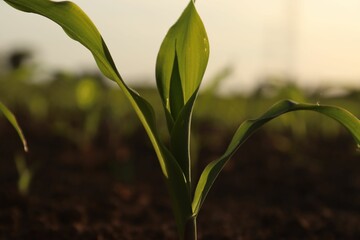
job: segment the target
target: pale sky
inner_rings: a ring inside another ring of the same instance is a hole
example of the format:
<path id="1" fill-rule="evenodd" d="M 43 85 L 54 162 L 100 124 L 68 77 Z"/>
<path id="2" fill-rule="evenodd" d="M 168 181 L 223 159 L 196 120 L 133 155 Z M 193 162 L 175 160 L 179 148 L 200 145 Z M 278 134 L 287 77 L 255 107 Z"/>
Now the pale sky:
<path id="1" fill-rule="evenodd" d="M 343 84 L 360 88 L 360 0 L 197 0 L 197 8 L 207 30 L 210 43 L 210 59 L 205 79 L 209 79 L 217 72 L 229 65 L 234 67 L 234 72 L 224 84 L 228 89 L 239 91 L 253 87 L 259 82 L 259 78 L 265 74 L 289 73 L 295 75 L 299 84 L 315 86 L 325 84 L 336 85 Z M 188 2 L 187 0 L 104 0 L 100 1 L 74 0 L 89 15 L 102 34 L 121 74 L 127 82 L 147 78 L 155 83 L 154 74 L 156 55 L 162 40 L 168 29 L 176 20 Z M 85 68 L 95 68 L 95 63 L 88 51 L 65 35 L 60 27 L 40 16 L 19 12 L 0 0 L 0 55 L 22 46 L 33 47 L 38 62 L 46 69 L 62 69 L 81 72 Z"/>

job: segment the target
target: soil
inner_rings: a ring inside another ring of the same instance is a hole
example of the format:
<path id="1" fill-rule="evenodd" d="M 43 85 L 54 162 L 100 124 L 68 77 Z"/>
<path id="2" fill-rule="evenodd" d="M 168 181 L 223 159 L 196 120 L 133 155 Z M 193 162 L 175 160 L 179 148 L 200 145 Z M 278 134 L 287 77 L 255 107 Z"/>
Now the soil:
<path id="1" fill-rule="evenodd" d="M 110 138 L 111 131 L 105 127 L 97 138 L 86 147 L 79 147 L 65 138 L 47 134 L 46 126 L 25 126 L 24 128 L 31 150 L 26 156 L 27 161 L 35 168 L 33 180 L 28 195 L 20 195 L 17 189 L 17 171 L 13 160 L 16 153 L 21 152 L 19 141 L 12 128 L 1 127 L 0 166 L 0 240 L 46 239 L 99 240 L 147 240 L 176 239 L 176 229 L 167 193 L 155 155 L 142 129 L 128 137 L 122 136 Z M 360 155 L 351 137 L 345 133 L 333 138 L 325 138 L 314 134 L 304 139 L 294 139 L 287 133 L 258 132 L 242 147 L 225 168 L 208 197 L 198 218 L 199 238 L 203 240 L 292 239 L 360 239 Z M 206 163 L 218 156 L 225 147 L 230 137 L 228 131 L 204 126 L 200 131 L 207 137 L 200 142 L 199 156 L 202 156 L 197 169 L 201 169 Z"/>

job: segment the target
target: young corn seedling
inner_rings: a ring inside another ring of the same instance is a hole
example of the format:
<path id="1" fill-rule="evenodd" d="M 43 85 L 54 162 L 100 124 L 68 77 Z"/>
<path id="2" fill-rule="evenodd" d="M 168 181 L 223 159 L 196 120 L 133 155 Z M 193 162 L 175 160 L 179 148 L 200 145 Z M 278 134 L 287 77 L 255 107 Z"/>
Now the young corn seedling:
<path id="1" fill-rule="evenodd" d="M 17 131 L 18 135 L 22 142 L 25 153 L 26 152 L 28 151 L 28 147 L 27 142 L 21 129 L 14 114 L 0 101 L 0 114 L 1 112 L 10 123 L 14 128 Z"/>
<path id="2" fill-rule="evenodd" d="M 76 4 L 69 2 L 55 2 L 47 0 L 3 0 L 18 10 L 39 14 L 44 16 L 59 24 L 70 37 L 79 42 L 91 51 L 100 70 L 108 78 L 116 82 L 128 99 L 137 114 L 147 133 L 154 148 L 171 197 L 172 205 L 178 229 L 179 239 L 193 240 L 197 239 L 197 229 L 196 222 L 199 212 L 212 185 L 226 163 L 249 136 L 266 123 L 275 118 L 288 112 L 302 110 L 315 111 L 334 119 L 344 126 L 354 137 L 357 144 L 360 145 L 360 120 L 344 109 L 334 106 L 325 106 L 314 104 L 305 104 L 286 100 L 277 103 L 257 119 L 249 120 L 242 123 L 236 131 L 225 152 L 220 158 L 209 163 L 201 173 L 199 181 L 194 185 L 191 173 L 190 140 L 190 128 L 193 108 L 207 64 L 209 56 L 209 43 L 205 29 L 195 7 L 195 0 L 191 0 L 175 24 L 171 27 L 161 45 L 156 62 L 156 82 L 164 107 L 170 139 L 169 147 L 161 140 L 157 128 L 153 108 L 145 99 L 127 86 L 117 69 L 103 38 L 95 26 L 85 13 Z"/>
<path id="3" fill-rule="evenodd" d="M 25 158 L 22 154 L 18 154 L 15 158 L 15 162 L 18 172 L 19 176 L 18 183 L 18 189 L 20 193 L 24 195 L 27 194 L 31 180 L 32 176 L 32 172 L 27 166 Z M 28 150 L 27 142 L 14 114 L 1 102 L 0 103 L 0 113 L 3 113 L 6 119 L 7 119 L 17 132 L 20 139 L 21 139 L 23 146 L 25 152 L 29 151 Z"/>

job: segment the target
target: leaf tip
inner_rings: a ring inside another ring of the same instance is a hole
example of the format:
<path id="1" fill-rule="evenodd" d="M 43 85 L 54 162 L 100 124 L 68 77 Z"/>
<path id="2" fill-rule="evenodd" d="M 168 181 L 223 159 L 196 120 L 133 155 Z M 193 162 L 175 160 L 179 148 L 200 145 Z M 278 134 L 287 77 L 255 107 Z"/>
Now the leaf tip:
<path id="1" fill-rule="evenodd" d="M 26 142 L 22 143 L 24 144 L 24 148 L 23 146 L 25 152 L 28 153 L 29 151 L 29 150 L 28 146 Z"/>

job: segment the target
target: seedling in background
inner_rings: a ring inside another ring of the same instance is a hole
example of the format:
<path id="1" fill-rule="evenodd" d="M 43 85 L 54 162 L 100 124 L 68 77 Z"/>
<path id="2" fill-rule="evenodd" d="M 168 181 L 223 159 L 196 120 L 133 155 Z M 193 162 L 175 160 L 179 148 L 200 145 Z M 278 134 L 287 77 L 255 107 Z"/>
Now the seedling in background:
<path id="1" fill-rule="evenodd" d="M 63 87 L 61 91 L 55 92 L 58 93 L 52 96 L 56 105 L 69 111 L 73 107 L 82 113 L 84 117 L 82 127 L 74 126 L 66 119 L 56 119 L 56 123 L 54 124 L 54 128 L 57 134 L 65 137 L 72 142 L 73 142 L 84 151 L 88 151 L 94 138 L 98 132 L 102 114 L 102 110 L 101 106 L 104 105 L 102 96 L 104 93 L 104 88 L 99 80 L 97 78 L 88 76 L 90 77 L 73 78 L 69 79 L 67 84 L 63 79 L 56 79 L 56 83 L 49 87 L 55 88 L 59 85 Z M 66 93 L 67 99 L 61 96 Z M 59 103 L 60 97 L 64 104 Z M 72 84 L 68 85 L 70 80 Z"/>
<path id="2" fill-rule="evenodd" d="M 18 189 L 21 194 L 26 195 L 28 192 L 31 181 L 33 174 L 32 170 L 30 170 L 27 166 L 27 164 L 25 158 L 22 154 L 18 154 L 15 158 L 15 162 L 18 172 L 19 176 L 18 183 Z M 13 113 L 1 102 L 0 103 L 0 113 L 2 112 L 17 132 L 22 142 L 23 146 L 25 152 L 29 151 L 28 150 L 27 142 L 19 125 Z"/>
<path id="3" fill-rule="evenodd" d="M 115 65 L 108 49 L 101 35 L 89 18 L 78 6 L 70 2 L 54 2 L 47 0 L 3 0 L 19 10 L 43 15 L 60 25 L 71 38 L 79 42 L 91 51 L 102 73 L 108 78 L 116 82 L 129 100 L 145 129 L 156 152 L 170 195 L 178 229 L 179 239 L 193 240 L 197 239 L 196 219 L 208 193 L 215 180 L 225 164 L 248 137 L 267 122 L 290 111 L 306 110 L 318 112 L 336 120 L 352 133 L 357 144 L 360 145 L 360 120 L 347 111 L 339 107 L 297 103 L 289 100 L 282 101 L 274 105 L 259 118 L 243 122 L 235 133 L 225 152 L 220 158 L 209 163 L 203 171 L 198 182 L 194 185 L 191 173 L 190 138 L 192 111 L 207 64 L 209 55 L 209 45 L 207 35 L 203 24 L 196 10 L 194 0 L 190 1 L 179 19 L 169 30 L 160 48 L 156 65 L 156 82 L 164 107 L 170 139 L 170 146 L 166 146 L 161 139 L 157 129 L 153 108 L 147 101 L 126 85 Z"/>
<path id="4" fill-rule="evenodd" d="M 5 117 L 11 124 L 17 132 L 22 142 L 25 153 L 26 152 L 28 151 L 28 147 L 27 142 L 25 138 L 21 128 L 20 127 L 14 114 L 1 102 L 0 103 L 0 113 L 3 113 Z"/>
<path id="5" fill-rule="evenodd" d="M 15 157 L 15 162 L 17 171 L 19 175 L 18 181 L 17 183 L 18 191 L 23 195 L 27 195 L 29 191 L 31 182 L 34 174 L 34 170 L 28 166 L 24 155 L 22 154 L 17 154 Z"/>

